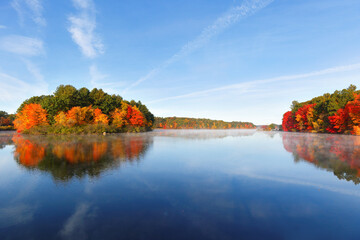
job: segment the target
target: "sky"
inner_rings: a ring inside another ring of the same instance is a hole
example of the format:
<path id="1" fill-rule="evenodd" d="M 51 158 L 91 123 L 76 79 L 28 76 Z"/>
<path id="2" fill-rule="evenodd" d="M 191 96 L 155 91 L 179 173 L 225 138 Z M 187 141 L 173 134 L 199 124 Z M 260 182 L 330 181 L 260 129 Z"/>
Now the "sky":
<path id="1" fill-rule="evenodd" d="M 60 84 L 70 84 L 76 87 L 101 88 L 108 93 L 121 95 L 126 100 L 141 100 L 155 116 L 168 117 L 189 117 L 206 118 L 230 121 L 248 121 L 258 124 L 281 123 L 283 113 L 288 111 L 293 100 L 305 101 L 325 93 L 346 88 L 351 84 L 360 85 L 360 1 L 356 0 L 209 0 L 105 0 L 0 0 L 0 109 L 13 114 L 24 100 L 35 95 L 51 95 Z"/>

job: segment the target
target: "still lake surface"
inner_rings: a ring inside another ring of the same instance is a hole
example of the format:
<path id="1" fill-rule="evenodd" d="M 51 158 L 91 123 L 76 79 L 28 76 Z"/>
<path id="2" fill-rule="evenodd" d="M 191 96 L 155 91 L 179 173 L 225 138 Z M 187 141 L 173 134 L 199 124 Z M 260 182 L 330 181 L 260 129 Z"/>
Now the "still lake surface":
<path id="1" fill-rule="evenodd" d="M 252 130 L 158 130 L 149 133 L 96 136 L 26 137 L 11 133 L 0 133 L 0 239 L 201 239 L 360 239 L 360 137 L 339 135 L 269 132 L 259 132 Z"/>

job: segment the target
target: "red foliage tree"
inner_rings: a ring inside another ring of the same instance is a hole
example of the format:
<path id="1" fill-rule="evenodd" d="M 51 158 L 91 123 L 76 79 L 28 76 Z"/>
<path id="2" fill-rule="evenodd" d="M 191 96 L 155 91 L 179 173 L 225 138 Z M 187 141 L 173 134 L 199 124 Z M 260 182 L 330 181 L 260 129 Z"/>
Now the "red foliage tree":
<path id="1" fill-rule="evenodd" d="M 329 117 L 330 124 L 331 124 L 329 128 L 327 128 L 327 131 L 331 133 L 349 133 L 358 135 L 359 133 L 360 121 L 360 95 L 355 95 L 355 100 L 347 103 L 344 109 L 339 109 L 334 115 Z"/>
<path id="2" fill-rule="evenodd" d="M 314 106 L 317 104 L 307 104 L 297 110 L 295 114 L 295 118 L 297 123 L 295 125 L 296 129 L 300 131 L 309 131 L 313 130 L 312 122 L 313 118 Z"/>
<path id="3" fill-rule="evenodd" d="M 294 115 L 291 111 L 287 111 L 289 112 L 286 112 L 283 116 L 282 126 L 284 131 L 292 131 L 296 129 L 295 125 L 296 123 L 294 116 Z"/>

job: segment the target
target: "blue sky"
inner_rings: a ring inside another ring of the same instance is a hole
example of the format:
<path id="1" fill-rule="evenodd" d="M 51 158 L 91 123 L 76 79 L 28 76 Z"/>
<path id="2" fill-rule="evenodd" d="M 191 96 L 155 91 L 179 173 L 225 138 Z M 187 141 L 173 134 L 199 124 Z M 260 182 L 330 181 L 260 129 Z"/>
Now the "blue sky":
<path id="1" fill-rule="evenodd" d="M 108 92 L 119 94 L 128 100 L 142 100 L 156 116 L 202 117 L 232 121 L 251 121 L 257 124 L 280 123 L 283 113 L 288 110 L 293 100 L 303 101 L 327 92 L 345 88 L 352 84 L 360 86 L 360 0 L 245 0 L 184 0 L 178 1 L 152 0 L 109 0 L 105 1 L 95 0 L 3 0 L 0 5 L 0 109 L 13 113 L 22 101 L 34 95 L 51 94 L 59 84 L 70 84 L 76 87 L 101 88 Z"/>

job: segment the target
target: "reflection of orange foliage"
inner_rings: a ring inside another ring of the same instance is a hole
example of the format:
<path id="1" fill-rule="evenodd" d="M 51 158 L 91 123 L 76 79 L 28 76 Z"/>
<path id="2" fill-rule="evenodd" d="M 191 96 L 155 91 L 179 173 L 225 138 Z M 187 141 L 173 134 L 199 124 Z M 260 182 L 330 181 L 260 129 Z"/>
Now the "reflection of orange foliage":
<path id="1" fill-rule="evenodd" d="M 144 148 L 144 144 L 142 139 L 132 139 L 128 142 L 125 142 L 119 139 L 113 142 L 111 151 L 114 158 L 127 159 L 132 160 L 138 158 Z"/>
<path id="2" fill-rule="evenodd" d="M 97 161 L 106 154 L 108 144 L 107 142 L 103 142 L 99 143 L 95 142 L 88 146 L 85 146 L 81 144 L 77 144 L 65 143 L 55 145 L 52 152 L 55 156 L 59 158 L 63 158 L 72 164 L 84 162 Z M 90 147 L 90 149 L 87 148 Z"/>
<path id="3" fill-rule="evenodd" d="M 30 141 L 20 136 L 14 136 L 13 139 L 12 139 L 16 146 L 14 154 L 19 159 L 20 163 L 26 166 L 32 167 L 38 165 L 40 161 L 44 158 L 45 154 L 45 146 L 42 146 L 38 144 L 33 143 Z"/>
<path id="4" fill-rule="evenodd" d="M 15 154 L 21 164 L 31 167 L 32 166 L 36 166 L 45 158 L 45 149 L 51 147 L 47 154 L 53 154 L 54 158 L 66 160 L 69 164 L 75 164 L 89 162 L 96 162 L 105 157 L 110 157 L 121 160 L 131 160 L 138 159 L 140 155 L 144 150 L 145 146 L 142 138 L 138 138 L 127 140 L 119 139 L 115 139 L 111 141 L 89 142 L 91 143 L 77 142 L 57 142 L 54 144 L 43 144 L 29 139 L 25 139 L 19 135 L 13 138 L 13 142 L 15 143 Z M 108 152 L 111 154 L 107 156 Z"/>
<path id="5" fill-rule="evenodd" d="M 40 104 L 28 104 L 23 107 L 23 109 L 17 115 L 16 113 L 16 118 L 14 121 L 14 125 L 18 132 L 21 132 L 27 129 L 29 129 L 35 126 L 44 125 L 48 125 L 47 116 L 47 111 L 42 108 Z"/>
<path id="6" fill-rule="evenodd" d="M 130 159 L 132 159 L 137 158 L 142 151 L 143 149 L 143 141 L 134 140 L 130 140 L 129 144 L 127 144 L 126 152 L 126 156 Z"/>
<path id="7" fill-rule="evenodd" d="M 322 135 L 324 136 L 302 135 L 293 135 L 283 134 L 283 140 L 284 148 L 289 152 L 291 152 L 295 154 L 299 157 L 309 162 L 317 164 L 320 157 L 325 158 L 327 160 L 334 159 L 334 157 L 347 164 L 353 169 L 357 170 L 359 174 L 358 175 L 360 178 L 360 137 L 350 136 L 330 136 Z"/>
<path id="8" fill-rule="evenodd" d="M 107 149 L 108 145 L 107 142 L 102 142 L 100 143 L 93 143 L 93 157 L 94 161 L 96 161 L 100 159 L 100 158 L 106 154 Z"/>

